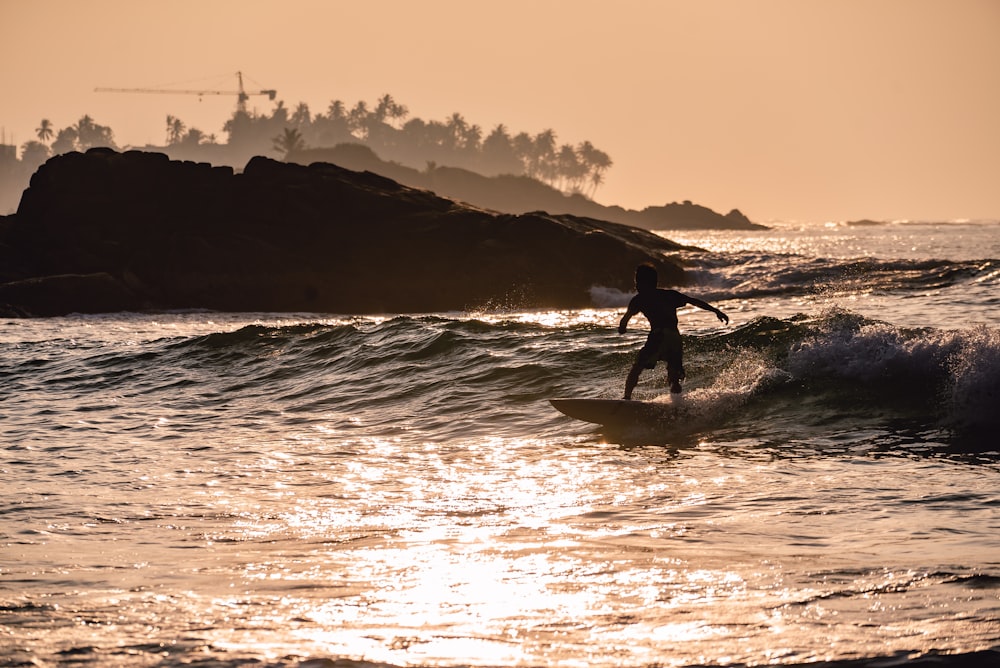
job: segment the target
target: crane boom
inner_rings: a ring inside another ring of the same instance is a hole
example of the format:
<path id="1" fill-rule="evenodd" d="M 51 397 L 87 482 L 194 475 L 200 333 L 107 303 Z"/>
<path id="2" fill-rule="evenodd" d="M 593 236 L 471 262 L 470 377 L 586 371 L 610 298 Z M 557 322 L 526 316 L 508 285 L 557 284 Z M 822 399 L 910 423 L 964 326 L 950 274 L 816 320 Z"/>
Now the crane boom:
<path id="1" fill-rule="evenodd" d="M 142 93 L 169 94 L 188 94 L 201 96 L 210 95 L 237 95 L 237 111 L 245 111 L 245 104 L 250 95 L 267 95 L 272 102 L 278 93 L 273 89 L 264 89 L 253 91 L 246 91 L 243 86 L 242 72 L 237 72 L 238 90 L 182 89 L 150 88 L 126 88 L 100 87 L 94 88 L 95 92 Z"/>

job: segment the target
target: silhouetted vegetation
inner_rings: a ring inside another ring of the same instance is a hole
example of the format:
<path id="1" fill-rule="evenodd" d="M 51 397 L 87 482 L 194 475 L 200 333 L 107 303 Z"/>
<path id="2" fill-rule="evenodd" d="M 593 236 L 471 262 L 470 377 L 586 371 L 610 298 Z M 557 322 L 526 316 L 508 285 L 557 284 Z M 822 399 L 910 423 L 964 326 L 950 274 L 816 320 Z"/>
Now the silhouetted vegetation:
<path id="1" fill-rule="evenodd" d="M 15 147 L 1 147 L 0 156 L 0 215 L 16 207 L 21 193 L 28 183 L 31 175 L 51 156 L 74 151 L 85 151 L 91 148 L 100 147 L 116 148 L 111 128 L 97 123 L 88 115 L 84 115 L 74 124 L 57 131 L 49 119 L 42 119 L 39 126 L 35 131 L 37 139 L 28 140 L 21 147 L 21 158 L 17 158 Z"/>
<path id="2" fill-rule="evenodd" d="M 314 115 L 304 102 L 290 110 L 279 100 L 269 114 L 238 109 L 223 126 L 229 140 L 224 143 L 172 115 L 166 115 L 165 145 L 140 147 L 146 151 L 165 154 L 173 159 L 242 169 L 253 156 L 272 156 L 296 163 L 327 162 L 358 171 L 370 171 L 412 187 L 425 189 L 482 207 L 514 214 L 537 211 L 571 214 L 653 229 L 723 228 L 750 229 L 758 227 L 736 209 L 725 216 L 688 202 L 648 207 L 639 212 L 600 204 L 591 199 L 612 163 L 610 157 L 586 140 L 575 146 L 559 143 L 552 129 L 533 135 L 523 132 L 514 134 L 501 123 L 484 136 L 482 129 L 455 112 L 442 122 L 409 117 L 408 108 L 385 94 L 372 107 L 362 100 L 350 108 L 338 99 L 330 103 L 324 113 Z M 21 161 L 17 159 L 15 146 L 5 146 L 0 153 L 0 213 L 14 210 L 32 173 L 52 155 L 103 146 L 115 149 L 112 131 L 86 115 L 75 124 L 59 131 L 45 118 L 36 129 L 37 139 L 23 144 Z"/>
<path id="3" fill-rule="evenodd" d="M 328 147 L 346 143 L 358 143 L 368 146 L 383 159 L 414 167 L 444 165 L 464 168 L 488 176 L 504 174 L 530 176 L 566 192 L 592 195 L 603 182 L 604 174 L 613 164 L 611 158 L 587 140 L 576 145 L 558 143 L 556 134 L 551 128 L 534 135 L 524 132 L 512 134 L 504 124 L 499 124 L 486 135 L 481 127 L 456 112 L 443 121 L 409 118 L 408 108 L 386 93 L 372 106 L 361 100 L 350 108 L 341 100 L 332 100 L 325 112 L 313 115 L 307 104 L 299 103 L 292 112 L 279 101 L 271 113 L 236 112 L 223 128 L 229 134 L 229 145 L 235 149 L 271 149 L 286 154 L 292 150 Z M 286 134 L 293 129 L 297 135 Z"/>
<path id="4" fill-rule="evenodd" d="M 314 114 L 305 102 L 290 109 L 278 100 L 270 112 L 261 113 L 239 106 L 222 128 L 229 138 L 225 144 L 173 115 L 166 115 L 165 145 L 140 147 L 147 151 L 167 154 L 170 158 L 242 169 L 253 156 L 271 156 L 298 163 L 328 162 L 359 171 L 371 171 L 401 183 L 498 211 L 521 213 L 540 210 L 584 216 L 652 229 L 707 228 L 749 229 L 757 227 L 737 209 L 724 216 L 689 202 L 647 207 L 640 212 L 599 204 L 592 199 L 612 164 L 610 157 L 587 140 L 576 145 L 560 144 L 552 128 L 533 135 L 526 132 L 513 133 L 502 122 L 487 133 L 457 112 L 438 122 L 409 117 L 409 109 L 386 93 L 372 105 L 362 100 L 349 107 L 342 100 L 333 100 L 322 113 Z M 33 172 L 53 155 L 99 147 L 116 148 L 112 130 L 85 115 L 75 124 L 59 130 L 46 118 L 36 128 L 37 139 L 23 144 L 19 161 L 12 145 L 0 153 L 0 213 L 14 209 Z"/>
<path id="5" fill-rule="evenodd" d="M 280 100 L 269 113 L 236 110 L 222 128 L 229 138 L 225 144 L 218 143 L 215 136 L 186 125 L 178 116 L 166 116 L 165 145 L 141 147 L 150 150 L 160 150 L 175 158 L 241 167 L 254 155 L 285 155 L 308 148 L 325 148 L 350 143 L 366 145 L 384 160 L 430 171 L 439 166 L 459 167 L 487 176 L 507 175 L 532 177 L 568 194 L 594 195 L 613 163 L 610 157 L 587 140 L 577 144 L 559 143 L 555 131 L 550 128 L 538 133 L 513 132 L 501 123 L 488 132 L 457 112 L 440 121 L 409 117 L 409 109 L 386 93 L 373 106 L 362 100 L 349 107 L 342 100 L 333 100 L 325 111 L 314 115 L 306 103 L 300 103 L 291 111 Z M 21 146 L 21 159 L 8 156 L 0 173 L 0 209 L 12 208 L 31 174 L 51 156 L 96 147 L 117 148 L 111 128 L 99 124 L 86 114 L 75 124 L 58 130 L 45 118 L 36 130 L 37 137 Z"/>
<path id="6" fill-rule="evenodd" d="M 51 156 L 72 151 L 84 151 L 96 147 L 116 148 L 111 128 L 97 123 L 88 115 L 83 115 L 77 123 L 56 131 L 50 120 L 43 118 L 35 132 L 38 139 L 29 141 L 22 145 L 21 162 L 33 171 Z M 54 138 L 53 142 L 49 146 L 48 142 Z"/>
<path id="7" fill-rule="evenodd" d="M 331 148 L 311 148 L 289 151 L 284 160 L 306 166 L 315 163 L 329 163 L 360 172 L 369 171 L 410 187 L 425 190 L 491 210 L 514 214 L 520 214 L 537 211 L 556 212 L 657 230 L 678 229 L 761 229 L 735 209 L 725 216 L 689 201 L 648 207 L 640 211 L 625 209 L 619 206 L 605 206 L 579 193 L 568 194 L 529 176 L 507 174 L 487 176 L 468 169 L 431 164 L 422 170 L 381 159 L 370 147 L 357 143 L 344 143 Z"/>
<path id="8" fill-rule="evenodd" d="M 286 127 L 281 135 L 280 135 L 273 140 L 275 149 L 287 155 L 296 151 L 302 150 L 306 147 L 301 134 L 297 129 Z"/>

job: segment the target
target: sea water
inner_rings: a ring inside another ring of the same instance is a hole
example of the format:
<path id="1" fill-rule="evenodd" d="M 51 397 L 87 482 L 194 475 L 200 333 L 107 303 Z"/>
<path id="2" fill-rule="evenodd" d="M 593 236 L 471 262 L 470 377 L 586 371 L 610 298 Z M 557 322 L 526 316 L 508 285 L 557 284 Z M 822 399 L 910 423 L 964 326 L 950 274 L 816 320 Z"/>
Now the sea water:
<path id="1" fill-rule="evenodd" d="M 732 317 L 728 328 L 697 308 L 680 313 L 688 379 L 681 397 L 667 396 L 664 370 L 644 373 L 635 396 L 676 404 L 685 419 L 610 432 L 564 417 L 549 406 L 549 397 L 617 397 L 644 332 L 641 316 L 623 337 L 616 327 L 628 295 L 594 286 L 595 309 L 575 311 L 506 311 L 356 317 L 327 314 L 134 313 L 0 321 L 0 665 L 327 665 L 592 666 L 777 664 L 967 654 L 1000 648 L 1000 223 L 777 226 L 768 231 L 663 233 L 708 252 L 684 254 L 691 295 L 712 301 Z"/>

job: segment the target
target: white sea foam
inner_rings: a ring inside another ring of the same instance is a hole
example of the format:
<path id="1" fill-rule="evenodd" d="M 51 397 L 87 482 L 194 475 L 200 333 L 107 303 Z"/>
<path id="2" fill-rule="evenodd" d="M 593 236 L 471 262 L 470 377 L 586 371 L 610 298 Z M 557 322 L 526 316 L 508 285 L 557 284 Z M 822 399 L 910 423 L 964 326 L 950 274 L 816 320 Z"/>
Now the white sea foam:
<path id="1" fill-rule="evenodd" d="M 615 288 L 594 285 L 590 289 L 591 302 L 597 307 L 602 308 L 617 308 L 626 306 L 634 294 L 624 292 Z"/>

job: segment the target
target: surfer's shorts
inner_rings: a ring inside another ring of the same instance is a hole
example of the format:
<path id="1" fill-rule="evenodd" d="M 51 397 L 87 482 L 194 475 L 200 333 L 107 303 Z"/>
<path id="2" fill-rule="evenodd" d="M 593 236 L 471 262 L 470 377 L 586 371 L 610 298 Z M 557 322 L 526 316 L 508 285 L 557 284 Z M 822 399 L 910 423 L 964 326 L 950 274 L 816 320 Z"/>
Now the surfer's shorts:
<path id="1" fill-rule="evenodd" d="M 657 329 L 650 332 L 644 345 L 639 351 L 637 361 L 646 369 L 652 369 L 656 367 L 658 361 L 666 361 L 669 375 L 682 379 L 684 375 L 682 360 L 682 344 L 680 332 L 675 329 Z"/>

